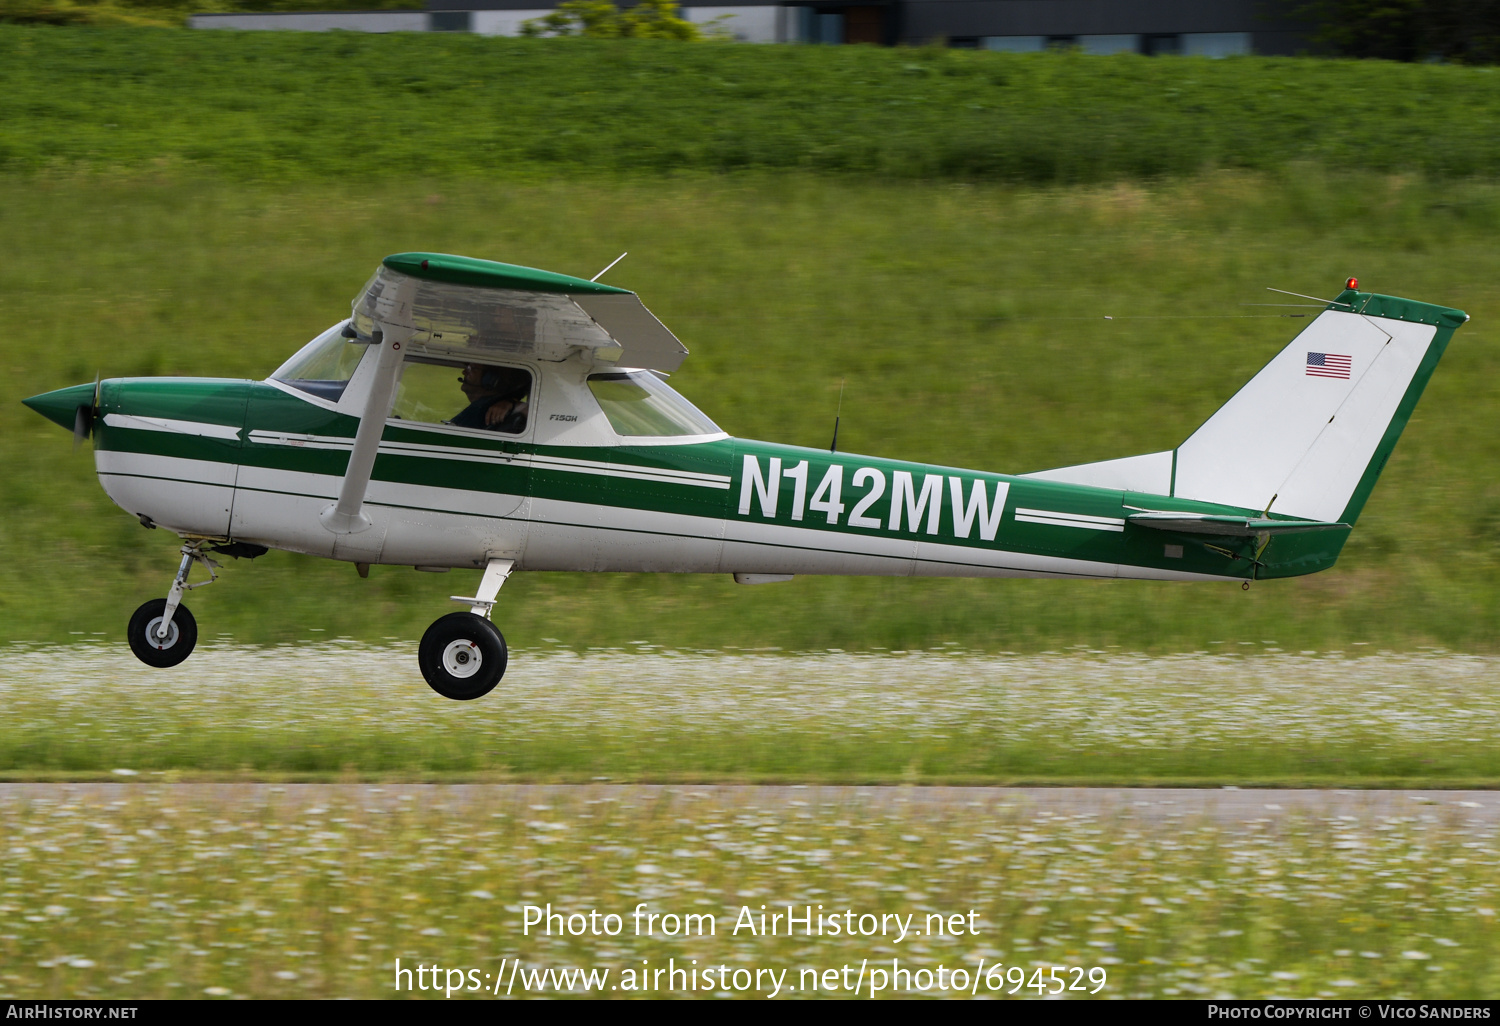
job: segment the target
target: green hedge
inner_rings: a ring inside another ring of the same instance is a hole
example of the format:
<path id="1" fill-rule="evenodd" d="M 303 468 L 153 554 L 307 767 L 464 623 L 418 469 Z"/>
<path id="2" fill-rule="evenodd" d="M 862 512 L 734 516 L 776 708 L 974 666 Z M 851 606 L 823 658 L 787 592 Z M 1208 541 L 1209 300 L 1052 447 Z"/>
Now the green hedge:
<path id="1" fill-rule="evenodd" d="M 1069 182 L 1184 175 L 1220 168 L 1270 170 L 1297 163 L 1441 177 L 1491 176 L 1500 165 L 1500 83 L 1489 68 L 1312 59 L 1095 57 L 1074 53 L 1021 55 L 936 49 L 681 44 L 656 40 L 500 39 L 461 34 L 241 33 L 0 25 L 0 172 L 42 173 L 65 169 L 189 168 L 245 179 L 535 175 L 557 169 L 604 174 L 778 169 L 907 178 Z"/>

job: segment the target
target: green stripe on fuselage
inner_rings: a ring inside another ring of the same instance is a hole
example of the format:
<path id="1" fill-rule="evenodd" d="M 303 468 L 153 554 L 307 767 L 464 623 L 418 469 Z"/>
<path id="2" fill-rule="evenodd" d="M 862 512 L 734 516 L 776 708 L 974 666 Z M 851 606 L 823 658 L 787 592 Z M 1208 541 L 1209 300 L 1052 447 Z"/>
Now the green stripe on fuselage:
<path id="1" fill-rule="evenodd" d="M 1132 507 L 1257 516 L 1260 511 L 973 471 L 730 438 L 679 445 L 628 444 L 615 447 L 540 446 L 499 437 L 461 436 L 392 424 L 385 431 L 384 442 L 430 445 L 440 450 L 432 455 L 382 453 L 375 463 L 374 479 L 435 488 L 457 488 L 751 524 L 769 524 L 827 533 L 830 548 L 840 548 L 835 536 L 884 538 L 1230 577 L 1279 577 L 1310 573 L 1333 565 L 1348 531 L 1315 532 L 1277 537 L 1262 554 L 1260 571 L 1253 573 L 1254 539 L 1174 534 L 1126 523 Z M 358 421 L 265 384 L 204 379 L 134 379 L 106 382 L 106 406 L 133 415 L 233 425 L 238 409 L 244 426 L 239 443 L 149 430 L 100 430 L 97 447 L 342 477 Z M 256 440 L 255 432 L 317 436 L 339 444 L 335 449 Z M 442 457 L 443 448 L 494 451 L 496 463 Z M 862 511 L 867 523 L 850 525 L 856 506 L 875 489 L 882 493 Z M 837 504 L 828 490 L 818 491 L 832 475 L 840 479 Z M 756 468 L 745 513 L 747 458 Z M 799 478 L 803 478 L 801 518 L 794 520 Z M 900 515 L 893 520 L 891 504 L 901 481 Z M 773 459 L 782 475 L 774 489 L 768 484 Z M 718 477 L 686 481 L 672 478 L 673 473 Z M 929 532 L 934 501 L 937 505 L 936 534 Z M 1006 491 L 1003 507 L 994 506 L 998 488 Z"/>
<path id="2" fill-rule="evenodd" d="M 1250 511 L 1216 504 L 839 453 L 735 439 L 735 464 L 726 515 L 728 519 L 858 535 L 893 538 L 1200 574 L 1264 578 L 1301 575 L 1324 569 L 1335 561 L 1348 532 L 1339 530 L 1277 538 L 1261 553 L 1259 573 L 1253 573 L 1253 557 L 1258 544 L 1252 539 L 1166 532 L 1124 522 L 1140 508 L 1243 515 Z M 812 500 L 833 467 L 842 467 L 838 522 L 832 523 L 833 511 L 812 510 Z M 981 501 L 992 506 L 998 486 L 1007 489 L 1003 514 L 992 538 L 986 538 L 978 508 L 974 510 L 966 533 L 960 519 Z M 764 515 L 771 459 L 779 459 L 782 479 L 775 498 L 775 517 Z M 848 521 L 858 503 L 875 490 L 883 493 L 862 512 L 879 527 L 851 526 Z M 796 480 L 786 472 L 807 461 L 805 493 L 801 519 L 796 519 Z M 891 512 L 898 474 L 912 486 L 902 489 L 899 517 Z M 930 533 L 933 497 L 940 503 L 935 534 Z M 942 479 L 923 505 L 921 497 L 933 477 Z M 746 456 L 757 461 L 758 475 L 745 462 Z M 854 478 L 862 470 L 869 472 L 857 487 Z M 921 513 L 918 525 L 909 522 L 913 511 Z M 958 503 L 954 502 L 954 482 L 958 482 Z M 746 473 L 756 474 L 746 489 Z M 748 512 L 741 513 L 748 492 Z"/>

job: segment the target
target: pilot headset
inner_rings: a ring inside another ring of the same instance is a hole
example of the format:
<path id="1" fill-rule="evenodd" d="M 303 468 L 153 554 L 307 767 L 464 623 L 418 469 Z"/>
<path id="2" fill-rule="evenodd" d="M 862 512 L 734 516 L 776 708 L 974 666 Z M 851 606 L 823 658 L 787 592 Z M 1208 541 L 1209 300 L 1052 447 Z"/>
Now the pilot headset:
<path id="1" fill-rule="evenodd" d="M 517 401 L 524 397 L 529 388 L 530 378 L 526 372 L 510 368 L 491 368 L 482 369 L 480 379 L 480 388 L 501 398 Z"/>

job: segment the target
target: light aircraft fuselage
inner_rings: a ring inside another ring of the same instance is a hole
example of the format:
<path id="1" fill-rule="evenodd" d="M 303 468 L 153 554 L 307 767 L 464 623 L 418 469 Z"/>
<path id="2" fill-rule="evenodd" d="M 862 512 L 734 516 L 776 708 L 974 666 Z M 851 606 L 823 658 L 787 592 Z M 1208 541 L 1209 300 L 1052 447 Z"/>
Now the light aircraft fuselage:
<path id="1" fill-rule="evenodd" d="M 687 353 L 631 293 L 579 279 L 437 254 L 402 254 L 388 259 L 355 304 L 354 316 L 321 334 L 265 381 L 194 378 L 120 378 L 53 392 L 26 401 L 49 418 L 92 436 L 98 479 L 122 510 L 187 539 L 175 594 L 186 588 L 187 568 L 213 550 L 244 554 L 275 548 L 358 563 L 487 570 L 472 616 L 486 617 L 500 583 L 512 571 L 731 573 L 747 584 L 804 574 L 1250 581 L 1310 574 L 1333 565 L 1439 358 L 1464 313 L 1347 287 L 1259 374 L 1182 444 L 1172 450 L 1031 474 L 1008 475 L 731 438 L 664 382 Z M 462 682 L 462 637 L 443 648 Z M 151 623 L 165 631 L 178 608 L 170 601 Z"/>
<path id="2" fill-rule="evenodd" d="M 1294 576 L 1332 566 L 1350 528 L 1291 534 L 1264 553 L 1262 567 L 1126 522 L 1134 512 L 1162 509 L 1243 516 L 1256 510 L 1150 494 L 990 473 L 720 436 L 674 440 L 556 438 L 605 433 L 570 421 L 551 441 L 387 423 L 365 501 L 375 527 L 359 534 L 332 534 L 317 516 L 336 497 L 360 418 L 274 383 L 190 378 L 139 378 L 102 381 L 94 446 L 100 484 L 121 508 L 181 534 L 221 538 L 353 562 L 477 569 L 496 556 L 515 560 L 515 570 L 922 576 L 1039 576 L 1194 580 Z M 579 414 L 549 412 L 548 369 L 537 368 L 543 400 L 534 406 L 544 435 L 552 417 Z"/>

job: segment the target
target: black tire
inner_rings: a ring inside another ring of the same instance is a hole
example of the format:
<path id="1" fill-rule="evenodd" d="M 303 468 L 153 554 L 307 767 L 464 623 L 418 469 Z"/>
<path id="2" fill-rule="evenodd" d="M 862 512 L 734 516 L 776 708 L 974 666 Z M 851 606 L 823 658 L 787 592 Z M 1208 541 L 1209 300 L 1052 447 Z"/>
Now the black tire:
<path id="1" fill-rule="evenodd" d="M 192 652 L 196 644 L 198 633 L 195 619 L 186 606 L 179 604 L 174 614 L 168 639 L 162 644 L 148 634 L 165 612 L 166 598 L 157 598 L 142 604 L 131 617 L 127 630 L 128 641 L 132 651 L 144 664 L 159 668 L 172 667 L 184 661 Z"/>
<path id="2" fill-rule="evenodd" d="M 486 618 L 467 612 L 455 612 L 438 619 L 426 630 L 419 647 L 419 665 L 424 678 L 435 691 L 446 698 L 463 701 L 476 699 L 492 691 L 504 674 L 509 658 L 506 643 L 500 631 Z"/>

